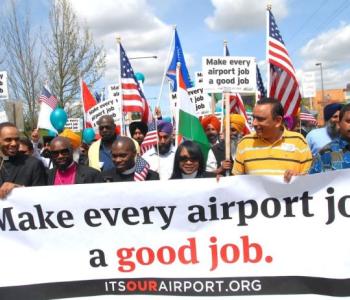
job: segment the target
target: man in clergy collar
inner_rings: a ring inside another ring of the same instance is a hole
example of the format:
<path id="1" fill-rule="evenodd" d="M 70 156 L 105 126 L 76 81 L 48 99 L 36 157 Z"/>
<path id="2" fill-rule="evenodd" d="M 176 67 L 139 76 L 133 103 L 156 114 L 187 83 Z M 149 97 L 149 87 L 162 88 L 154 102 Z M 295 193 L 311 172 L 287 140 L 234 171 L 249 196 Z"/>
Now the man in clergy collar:
<path id="1" fill-rule="evenodd" d="M 69 139 L 65 137 L 59 136 L 51 140 L 50 147 L 50 153 L 51 157 L 54 167 L 48 171 L 48 185 L 59 185 L 76 184 L 80 184 L 95 183 L 102 182 L 102 178 L 100 172 L 90 167 L 84 165 L 80 165 L 73 161 L 73 148 L 71 143 Z"/>
<path id="2" fill-rule="evenodd" d="M 2 199 L 6 198 L 13 188 L 25 186 L 39 186 L 46 185 L 46 173 L 43 164 L 37 159 L 33 157 L 25 155 L 19 152 L 19 132 L 16 126 L 12 123 L 8 122 L 0 123 L 0 198 Z"/>
<path id="3" fill-rule="evenodd" d="M 106 182 L 113 182 L 134 181 L 155 180 L 159 180 L 159 175 L 157 172 L 150 170 L 149 165 L 142 157 L 138 156 L 135 144 L 133 140 L 127 137 L 119 137 L 119 139 L 113 143 L 112 148 L 112 159 L 114 164 L 114 168 L 103 172 L 102 173 L 103 180 Z"/>

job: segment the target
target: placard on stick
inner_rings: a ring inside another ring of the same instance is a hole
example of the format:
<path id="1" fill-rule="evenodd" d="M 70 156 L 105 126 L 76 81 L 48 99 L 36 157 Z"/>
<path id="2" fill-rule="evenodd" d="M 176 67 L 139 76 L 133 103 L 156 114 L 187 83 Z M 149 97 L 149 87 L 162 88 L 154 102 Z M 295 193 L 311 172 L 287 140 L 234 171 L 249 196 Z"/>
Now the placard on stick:
<path id="1" fill-rule="evenodd" d="M 225 88 L 230 88 L 233 92 L 248 91 L 256 91 L 256 59 L 252 57 L 217 56 L 212 56 L 210 57 L 202 57 L 203 86 L 208 91 L 221 91 Z"/>

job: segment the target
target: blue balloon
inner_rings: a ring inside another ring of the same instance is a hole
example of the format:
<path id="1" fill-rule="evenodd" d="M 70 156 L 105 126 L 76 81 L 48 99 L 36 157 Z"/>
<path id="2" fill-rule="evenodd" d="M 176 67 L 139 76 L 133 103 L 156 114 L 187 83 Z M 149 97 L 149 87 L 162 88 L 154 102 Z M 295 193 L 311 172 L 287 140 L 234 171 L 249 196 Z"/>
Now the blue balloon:
<path id="1" fill-rule="evenodd" d="M 145 77 L 143 73 L 141 73 L 137 72 L 136 74 L 135 72 L 135 76 L 137 80 L 142 82 L 143 84 L 145 80 Z"/>
<path id="2" fill-rule="evenodd" d="M 57 133 L 51 130 L 48 131 L 48 136 L 51 137 L 56 137 L 57 134 L 55 134 Z"/>
<path id="3" fill-rule="evenodd" d="M 50 115 L 50 120 L 52 125 L 58 132 L 62 132 L 67 121 L 67 115 L 65 111 L 61 108 L 56 108 Z"/>
<path id="4" fill-rule="evenodd" d="M 218 102 L 215 107 L 215 111 L 218 112 L 222 112 L 222 102 Z"/>
<path id="5" fill-rule="evenodd" d="M 167 122 L 172 123 L 172 118 L 168 116 L 166 116 L 162 118 L 162 120 Z"/>
<path id="6" fill-rule="evenodd" d="M 93 128 L 85 128 L 83 131 L 82 135 L 83 139 L 83 142 L 87 144 L 89 144 L 93 142 L 95 138 L 95 130 L 94 132 Z"/>

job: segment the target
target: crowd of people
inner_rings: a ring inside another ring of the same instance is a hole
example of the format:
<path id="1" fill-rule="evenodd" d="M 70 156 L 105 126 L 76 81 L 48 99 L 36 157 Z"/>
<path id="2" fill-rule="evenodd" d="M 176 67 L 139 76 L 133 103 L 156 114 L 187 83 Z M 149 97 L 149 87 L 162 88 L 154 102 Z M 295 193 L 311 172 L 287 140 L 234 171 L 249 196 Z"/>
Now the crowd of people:
<path id="1" fill-rule="evenodd" d="M 98 120 L 99 138 L 90 145 L 82 142 L 80 136 L 70 131 L 65 131 L 50 141 L 46 138 L 41 141 L 38 130 L 32 130 L 31 139 L 22 137 L 14 124 L 6 122 L 0 124 L 0 145 L 1 149 L 0 174 L 0 198 L 4 199 L 14 188 L 28 186 L 58 185 L 148 180 L 163 180 L 216 177 L 218 181 L 220 176 L 255 175 L 273 175 L 282 176 L 287 183 L 295 176 L 348 168 L 350 167 L 350 104 L 342 105 L 335 102 L 324 107 L 325 127 L 311 130 L 305 137 L 299 132 L 287 129 L 283 108 L 280 102 L 271 98 L 263 98 L 256 103 L 253 112 L 253 133 L 245 134 L 245 118 L 237 114 L 230 114 L 230 140 L 227 144 L 222 134 L 223 128 L 219 119 L 214 115 L 204 117 L 201 122 L 211 147 L 208 153 L 203 153 L 200 146 L 193 141 L 184 140 L 176 148 L 173 125 L 160 118 L 157 123 L 158 142 L 145 152 L 141 154 L 141 146 L 148 132 L 148 126 L 141 122 L 134 122 L 129 125 L 130 137 L 119 135 L 116 124 L 111 116 L 105 115 Z"/>

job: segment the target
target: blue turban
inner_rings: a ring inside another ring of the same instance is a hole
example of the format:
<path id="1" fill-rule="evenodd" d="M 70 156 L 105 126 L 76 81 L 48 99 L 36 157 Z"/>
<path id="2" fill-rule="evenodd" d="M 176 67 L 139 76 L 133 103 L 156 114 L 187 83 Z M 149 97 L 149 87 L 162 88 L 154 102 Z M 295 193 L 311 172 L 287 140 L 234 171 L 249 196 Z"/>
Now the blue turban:
<path id="1" fill-rule="evenodd" d="M 343 105 L 339 103 L 333 103 L 326 105 L 324 108 L 324 118 L 325 122 L 326 122 L 331 119 L 332 116 L 343 107 Z"/>
<path id="2" fill-rule="evenodd" d="M 157 124 L 157 131 L 160 132 L 164 132 L 170 135 L 171 134 L 173 133 L 173 127 L 171 123 L 170 122 L 162 121 L 164 120 L 159 120 Z"/>

